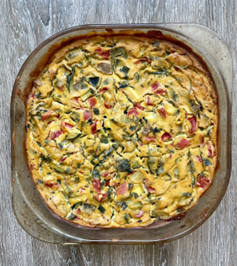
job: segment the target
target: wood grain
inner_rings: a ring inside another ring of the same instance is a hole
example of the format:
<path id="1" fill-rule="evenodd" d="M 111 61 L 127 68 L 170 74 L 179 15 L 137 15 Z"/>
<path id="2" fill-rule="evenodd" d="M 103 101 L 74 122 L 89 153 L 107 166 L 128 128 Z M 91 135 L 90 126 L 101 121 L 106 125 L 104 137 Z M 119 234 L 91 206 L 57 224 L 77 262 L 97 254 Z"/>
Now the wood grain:
<path id="1" fill-rule="evenodd" d="M 189 266 L 198 265 L 236 265 L 237 257 L 237 232 L 236 228 L 237 212 L 237 199 L 236 195 L 237 187 L 237 160 L 236 144 L 237 130 L 237 95 L 236 88 L 237 62 L 236 57 L 237 49 L 236 45 L 237 25 L 237 5 L 235 0 L 168 0 L 164 1 L 146 0 L 66 0 L 21 0 L 15 1 L 1 0 L 0 5 L 1 14 L 0 19 L 1 30 L 0 35 L 0 60 L 1 64 L 0 87 L 0 209 L 1 216 L 0 225 L 0 265 L 120 265 L 185 265 Z M 11 161 L 10 152 L 10 100 L 14 80 L 21 66 L 29 54 L 44 40 L 53 34 L 66 28 L 81 24 L 106 23 L 146 23 L 148 22 L 158 23 L 173 22 L 193 22 L 201 24 L 210 28 L 219 34 L 228 44 L 232 55 L 234 71 L 232 119 L 233 137 L 233 160 L 232 175 L 226 195 L 218 208 L 208 221 L 193 233 L 179 240 L 164 244 L 145 246 L 119 246 L 93 245 L 67 246 L 47 244 L 36 240 L 29 236 L 18 224 L 11 209 L 10 172 Z"/>

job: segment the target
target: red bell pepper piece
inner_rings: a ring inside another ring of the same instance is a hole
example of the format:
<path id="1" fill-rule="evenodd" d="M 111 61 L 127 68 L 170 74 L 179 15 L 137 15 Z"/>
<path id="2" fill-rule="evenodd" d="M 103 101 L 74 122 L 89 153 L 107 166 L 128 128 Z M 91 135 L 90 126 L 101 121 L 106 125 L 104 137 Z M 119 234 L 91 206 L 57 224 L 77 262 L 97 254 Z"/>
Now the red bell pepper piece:
<path id="1" fill-rule="evenodd" d="M 145 62 L 145 60 L 148 64 L 149 63 L 152 61 L 150 60 L 146 57 L 144 57 L 134 62 L 134 64 L 139 64 L 141 62 Z"/>
<path id="2" fill-rule="evenodd" d="M 181 150 L 188 146 L 190 143 L 188 140 L 183 138 L 182 140 L 175 145 L 176 147 L 177 148 Z"/>
<path id="3" fill-rule="evenodd" d="M 93 188 L 98 192 L 102 191 L 101 190 L 101 184 L 99 179 L 93 179 L 92 184 Z"/>
<path id="4" fill-rule="evenodd" d="M 42 115 L 41 119 L 43 120 L 41 121 L 44 121 L 56 112 L 54 110 L 50 110 L 48 111 Z"/>
<path id="5" fill-rule="evenodd" d="M 128 189 L 127 187 L 127 183 L 125 182 L 119 186 L 116 190 L 116 195 L 123 195 L 127 193 Z"/>
<path id="6" fill-rule="evenodd" d="M 155 141 L 155 137 L 153 136 L 145 136 L 144 139 L 145 142 L 150 143 Z"/>
<path id="7" fill-rule="evenodd" d="M 197 121 L 196 116 L 191 116 L 193 117 L 189 117 L 188 120 L 190 121 L 191 125 L 191 130 L 190 128 L 189 133 L 191 133 L 195 132 L 197 125 Z"/>
<path id="8" fill-rule="evenodd" d="M 170 134 L 166 132 L 162 135 L 161 139 L 162 141 L 166 140 L 170 140 L 168 139 L 172 138 L 171 134 Z"/>
<path id="9" fill-rule="evenodd" d="M 63 131 L 61 130 L 59 130 L 55 132 L 51 132 L 51 134 L 50 139 L 53 140 L 58 137 L 62 134 L 63 134 Z"/>
<path id="10" fill-rule="evenodd" d="M 138 219 L 139 218 L 144 214 L 144 211 L 140 210 L 139 209 L 139 213 L 135 215 Z"/>
<path id="11" fill-rule="evenodd" d="M 88 101 L 92 110 L 93 106 L 94 108 L 97 102 L 96 98 L 92 97 L 88 99 Z"/>
<path id="12" fill-rule="evenodd" d="M 145 108 L 143 107 L 138 103 L 133 105 L 135 106 L 133 107 L 140 109 L 141 110 L 145 110 Z"/>
<path id="13" fill-rule="evenodd" d="M 85 111 L 83 115 L 84 120 L 86 121 L 92 118 L 92 113 L 88 111 Z"/>
<path id="14" fill-rule="evenodd" d="M 199 175 L 197 179 L 196 184 L 197 186 L 203 188 L 204 190 L 208 187 L 210 182 L 212 181 L 207 178 L 201 175 Z"/>
<path id="15" fill-rule="evenodd" d="M 96 127 L 97 123 L 97 121 L 95 121 L 91 126 L 91 131 L 94 136 L 97 132 L 97 127 L 96 129 L 97 125 Z"/>
<path id="16" fill-rule="evenodd" d="M 162 107 L 158 109 L 159 112 L 163 119 L 166 118 L 167 115 L 165 110 L 164 107 Z"/>
<path id="17" fill-rule="evenodd" d="M 146 183 L 146 187 L 149 193 L 154 194 L 156 193 L 156 190 L 150 186 L 149 187 L 149 182 L 148 178 L 145 179 Z"/>
<path id="18" fill-rule="evenodd" d="M 106 109 L 111 109 L 113 107 L 111 106 L 106 103 L 104 105 Z"/>
<path id="19" fill-rule="evenodd" d="M 151 99 L 150 97 L 147 97 L 145 100 L 146 105 L 151 106 L 153 106 L 153 102 L 152 104 Z"/>

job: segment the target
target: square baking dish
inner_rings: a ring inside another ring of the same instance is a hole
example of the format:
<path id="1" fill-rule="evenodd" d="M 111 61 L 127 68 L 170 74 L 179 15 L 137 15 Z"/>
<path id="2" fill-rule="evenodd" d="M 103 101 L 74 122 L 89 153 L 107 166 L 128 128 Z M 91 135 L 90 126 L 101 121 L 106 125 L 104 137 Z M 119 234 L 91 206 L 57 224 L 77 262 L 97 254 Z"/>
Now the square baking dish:
<path id="1" fill-rule="evenodd" d="M 231 57 L 226 44 L 218 35 L 209 29 L 199 25 L 193 24 L 125 24 L 123 25 L 89 25 L 79 26 L 68 29 L 56 34 L 45 41 L 37 47 L 27 59 L 20 70 L 16 78 L 12 94 L 11 105 L 11 138 L 12 160 L 12 204 L 15 215 L 22 228 L 32 236 L 39 240 L 51 243 L 71 244 L 90 243 L 113 244 L 149 244 L 170 241 L 181 237 L 191 232 L 197 228 L 208 219 L 215 210 L 223 197 L 227 188 L 231 171 L 231 120 L 232 66 Z M 219 101 L 220 120 L 219 121 L 219 167 L 214 180 L 213 184 L 192 209 L 188 211 L 185 217 L 171 222 L 165 222 L 157 227 L 152 225 L 148 228 L 121 229 L 77 228 L 65 222 L 58 220 L 52 215 L 44 204 L 37 191 L 34 185 L 27 167 L 24 152 L 23 146 L 25 135 L 25 105 L 18 95 L 22 94 L 30 79 L 30 73 L 36 68 L 37 64 L 45 53 L 54 45 L 62 41 L 62 39 L 83 35 L 93 31 L 101 33 L 107 29 L 111 29 L 116 32 L 122 30 L 138 30 L 144 32 L 152 30 L 161 31 L 163 35 L 167 35 L 180 41 L 191 47 L 194 52 L 202 57 L 204 61 L 207 65 L 216 85 Z"/>

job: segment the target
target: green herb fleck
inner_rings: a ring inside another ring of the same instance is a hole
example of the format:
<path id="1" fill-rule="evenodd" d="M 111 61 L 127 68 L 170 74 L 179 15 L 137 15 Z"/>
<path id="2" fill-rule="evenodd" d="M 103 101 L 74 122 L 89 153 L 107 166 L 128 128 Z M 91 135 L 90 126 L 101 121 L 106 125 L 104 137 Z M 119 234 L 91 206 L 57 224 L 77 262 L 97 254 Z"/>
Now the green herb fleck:
<path id="1" fill-rule="evenodd" d="M 121 159 L 118 163 L 117 168 L 119 171 L 124 172 L 133 173 L 133 171 L 131 170 L 129 161 L 126 159 Z"/>
<path id="2" fill-rule="evenodd" d="M 125 210 L 128 206 L 125 202 L 122 204 L 122 209 Z"/>
<path id="3" fill-rule="evenodd" d="M 108 144 L 108 138 L 104 135 L 102 135 L 100 139 L 100 142 L 106 144 Z"/>
<path id="4" fill-rule="evenodd" d="M 211 161 L 208 159 L 203 159 L 203 162 L 205 166 L 208 166 L 212 165 Z"/>
<path id="5" fill-rule="evenodd" d="M 105 213 L 105 208 L 101 205 L 99 205 L 98 209 L 101 213 Z"/>
<path id="6" fill-rule="evenodd" d="M 99 115 L 100 113 L 99 109 L 97 108 L 93 108 L 93 111 L 95 115 Z"/>
<path id="7" fill-rule="evenodd" d="M 72 213 L 70 213 L 70 215 L 68 217 L 69 220 L 72 220 L 77 217 Z"/>

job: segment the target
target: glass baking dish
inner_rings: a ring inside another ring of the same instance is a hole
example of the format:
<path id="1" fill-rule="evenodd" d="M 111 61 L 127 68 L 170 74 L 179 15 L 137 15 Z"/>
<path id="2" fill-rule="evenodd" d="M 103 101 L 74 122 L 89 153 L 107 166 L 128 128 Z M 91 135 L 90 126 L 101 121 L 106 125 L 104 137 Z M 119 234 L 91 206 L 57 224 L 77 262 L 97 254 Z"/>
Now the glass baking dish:
<path id="1" fill-rule="evenodd" d="M 215 210 L 223 197 L 227 188 L 231 171 L 231 120 L 232 66 L 231 57 L 226 44 L 218 35 L 209 29 L 199 25 L 193 24 L 126 24 L 124 25 L 89 25 L 79 26 L 68 29 L 56 34 L 45 41 L 37 47 L 27 59 L 20 70 L 15 82 L 13 89 L 11 103 L 11 138 L 12 160 L 12 204 L 15 215 L 22 228 L 32 236 L 45 242 L 67 244 L 93 243 L 114 244 L 147 244 L 170 241 L 181 237 L 193 231 L 206 221 Z M 30 74 L 35 68 L 42 57 L 49 49 L 53 45 L 59 43 L 62 39 L 86 34 L 92 31 L 103 32 L 109 28 L 115 31 L 124 30 L 137 30 L 145 32 L 152 30 L 158 30 L 163 33 L 183 42 L 193 49 L 193 51 L 201 56 L 206 63 L 212 75 L 215 82 L 219 98 L 220 121 L 219 128 L 220 148 L 219 167 L 213 184 L 204 195 L 200 198 L 198 203 L 191 209 L 183 219 L 152 226 L 148 228 L 135 229 L 99 229 L 77 228 L 63 221 L 57 219 L 52 215 L 44 204 L 37 191 L 34 185 L 26 165 L 23 146 L 25 134 L 25 107 L 23 101 L 18 97 L 24 90 L 30 79 Z"/>

